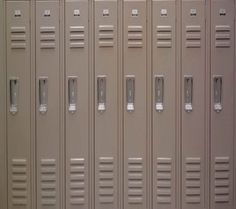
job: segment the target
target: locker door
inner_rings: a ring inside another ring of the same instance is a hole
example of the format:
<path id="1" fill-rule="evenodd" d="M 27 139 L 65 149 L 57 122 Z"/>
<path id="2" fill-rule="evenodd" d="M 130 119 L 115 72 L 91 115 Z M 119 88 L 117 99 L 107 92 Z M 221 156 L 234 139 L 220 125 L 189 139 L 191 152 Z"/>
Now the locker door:
<path id="1" fill-rule="evenodd" d="M 147 157 L 147 142 L 146 119 L 146 1 L 142 0 L 141 1 L 125 0 L 123 14 L 124 21 L 123 25 L 124 29 L 123 40 L 124 38 L 123 60 L 124 82 L 124 209 L 142 209 L 147 208 L 147 163 L 146 165 Z"/>
<path id="2" fill-rule="evenodd" d="M 37 208 L 44 209 L 59 209 L 60 207 L 59 174 L 59 158 L 60 139 L 59 128 L 60 123 L 59 110 L 59 52 L 59 3 L 56 1 L 37 1 L 36 4 L 36 100 L 37 104 L 36 109 L 36 135 L 37 157 Z"/>
<path id="3" fill-rule="evenodd" d="M 152 15 L 153 24 L 152 53 L 153 85 L 153 164 L 153 204 L 154 208 L 167 209 L 176 208 L 175 199 L 176 178 L 175 165 L 176 154 L 175 150 L 176 144 L 176 102 L 175 98 L 176 84 L 175 85 L 176 72 L 175 65 L 176 67 L 175 54 L 175 1 L 158 1 L 154 0 L 152 7 L 153 17 Z"/>
<path id="4" fill-rule="evenodd" d="M 211 117 L 211 191 L 211 208 L 214 209 L 221 209 L 219 208 L 230 209 L 235 208 L 233 192 L 233 147 L 234 143 L 233 136 L 234 129 L 233 124 L 233 114 L 234 112 L 233 107 L 234 69 L 234 59 L 235 61 L 234 52 L 234 0 L 230 0 L 228 1 L 212 1 L 211 12 L 211 27 L 212 32 L 211 41 Z"/>
<path id="5" fill-rule="evenodd" d="M 118 130 L 117 83 L 118 72 L 117 53 L 117 0 L 109 0 L 101 1 L 95 1 L 95 23 L 94 27 L 95 31 L 94 37 L 95 47 L 95 102 L 96 100 L 95 107 L 95 208 L 102 209 L 118 208 L 118 197 L 117 193 L 118 183 Z"/>
<path id="6" fill-rule="evenodd" d="M 182 143 L 182 209 L 194 209 L 205 208 L 205 198 L 206 192 L 205 179 L 206 157 L 205 153 L 206 135 L 205 129 L 206 125 L 205 117 L 206 113 L 205 100 L 205 76 L 206 72 L 205 61 L 205 2 L 203 1 L 183 1 L 182 4 Z"/>
<path id="7" fill-rule="evenodd" d="M 88 70 L 88 1 L 78 0 L 77 1 L 69 0 L 65 3 L 65 23 L 66 36 L 65 44 L 66 56 L 65 54 L 66 62 L 66 78 L 65 82 L 66 86 L 66 151 L 66 209 L 88 209 L 89 200 L 88 189 L 88 161 L 89 153 L 88 144 L 89 146 L 88 113 L 89 104 L 88 91 L 89 87 L 88 80 L 89 71 Z"/>
<path id="8" fill-rule="evenodd" d="M 19 2 L 6 2 L 7 51 L 7 110 L 8 108 L 7 117 L 7 142 L 8 164 L 8 209 L 31 209 L 31 188 L 30 151 L 30 126 L 31 128 L 30 114 L 31 105 L 30 88 L 30 27 L 29 23 L 30 19 L 30 7 L 29 2 L 25 1 Z"/>

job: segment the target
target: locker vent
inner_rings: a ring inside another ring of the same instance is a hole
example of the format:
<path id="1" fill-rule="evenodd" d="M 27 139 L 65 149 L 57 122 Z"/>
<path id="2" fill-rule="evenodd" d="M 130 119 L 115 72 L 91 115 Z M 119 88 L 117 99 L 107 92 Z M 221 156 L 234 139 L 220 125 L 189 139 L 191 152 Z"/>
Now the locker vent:
<path id="1" fill-rule="evenodd" d="M 143 202 L 143 163 L 143 159 L 141 158 L 129 158 L 128 161 L 128 203 L 131 204 L 142 204 Z"/>
<path id="2" fill-rule="evenodd" d="M 100 157 L 99 160 L 99 199 L 100 203 L 113 203 L 114 201 L 114 158 L 112 157 Z"/>
<path id="3" fill-rule="evenodd" d="M 186 48 L 200 48 L 201 46 L 201 27 L 198 25 L 193 25 L 189 26 L 190 25 L 186 26 L 186 40 L 185 44 Z"/>
<path id="4" fill-rule="evenodd" d="M 185 171 L 186 169 L 185 178 L 185 199 L 186 203 L 193 204 L 194 204 L 200 203 L 200 194 L 201 176 L 201 162 L 200 158 L 196 157 L 189 157 L 191 158 L 186 158 Z"/>
<path id="5" fill-rule="evenodd" d="M 26 28 L 24 27 L 11 27 L 11 49 L 25 49 L 26 47 Z"/>
<path id="6" fill-rule="evenodd" d="M 229 177 L 230 173 L 229 157 L 216 157 L 215 160 L 215 202 L 218 203 L 224 203 L 229 202 L 229 196 L 230 192 L 229 191 L 230 181 Z"/>
<path id="7" fill-rule="evenodd" d="M 27 163 L 26 159 L 12 159 L 12 204 L 15 205 L 27 205 L 27 185 L 28 181 L 27 174 Z"/>
<path id="8" fill-rule="evenodd" d="M 230 35 L 231 27 L 228 25 L 216 25 L 215 28 L 215 44 L 216 48 L 229 48 L 231 44 L 230 43 Z"/>
<path id="9" fill-rule="evenodd" d="M 157 43 L 156 43 L 158 48 L 171 48 L 172 46 L 172 27 L 170 26 L 157 26 Z"/>
<path id="10" fill-rule="evenodd" d="M 99 40 L 99 47 L 113 47 L 114 45 L 114 26 L 112 25 L 99 25 L 99 32 L 98 36 Z"/>
<path id="11" fill-rule="evenodd" d="M 85 204 L 85 159 L 83 158 L 74 158 L 70 159 L 70 204 L 75 205 L 80 205 Z"/>
<path id="12" fill-rule="evenodd" d="M 45 27 L 47 26 L 43 26 L 41 27 L 40 28 L 40 48 L 43 49 L 54 49 L 56 45 L 55 40 L 56 42 L 55 36 L 56 38 L 55 31 L 55 27 L 51 26 Z"/>
<path id="13" fill-rule="evenodd" d="M 171 203 L 171 193 L 172 187 L 171 189 L 171 184 L 172 176 L 171 178 L 172 172 L 172 159 L 170 158 L 157 158 L 157 178 L 156 176 L 157 184 L 157 202 L 161 204 L 167 204 Z"/>
<path id="14" fill-rule="evenodd" d="M 84 26 L 83 26 L 70 26 L 70 48 L 84 48 L 85 46 L 85 33 L 84 35 L 85 31 L 84 32 L 85 28 Z"/>
<path id="15" fill-rule="evenodd" d="M 42 205 L 55 205 L 56 203 L 56 160 L 54 159 L 41 159 L 41 201 Z"/>
<path id="16" fill-rule="evenodd" d="M 141 26 L 128 26 L 128 47 L 131 48 L 142 48 L 143 46 L 143 27 Z"/>

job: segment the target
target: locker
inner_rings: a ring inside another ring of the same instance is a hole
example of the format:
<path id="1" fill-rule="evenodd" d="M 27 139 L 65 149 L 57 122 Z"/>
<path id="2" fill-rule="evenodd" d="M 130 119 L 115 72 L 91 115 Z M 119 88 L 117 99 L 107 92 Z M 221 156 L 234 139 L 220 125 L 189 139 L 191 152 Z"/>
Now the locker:
<path id="1" fill-rule="evenodd" d="M 66 56 L 65 54 L 66 92 L 66 140 L 65 138 L 66 146 L 66 209 L 76 209 L 78 208 L 85 209 L 89 208 L 89 196 L 88 194 L 89 190 L 88 186 L 89 180 L 88 170 L 89 164 L 89 129 L 88 125 L 89 121 L 88 105 L 89 101 L 89 85 L 88 78 L 89 74 L 88 61 L 88 1 L 76 0 L 78 1 L 70 0 L 65 2 L 65 28 L 66 32 L 65 43 Z"/>
<path id="2" fill-rule="evenodd" d="M 182 209 L 190 209 L 205 208 L 206 203 L 207 187 L 205 184 L 206 166 L 206 159 L 207 157 L 205 152 L 206 136 L 206 101 L 205 95 L 206 87 L 206 82 L 205 77 L 206 73 L 205 44 L 206 46 L 205 35 L 205 1 L 182 1 L 182 142 L 182 202 Z"/>
<path id="3" fill-rule="evenodd" d="M 60 128 L 60 109 L 59 98 L 60 94 L 59 87 L 59 42 L 59 3 L 56 1 L 37 1 L 36 4 L 36 105 L 36 135 L 37 157 L 37 202 L 37 208 L 44 209 L 57 209 L 61 208 L 60 203 L 60 178 L 61 172 L 59 175 L 60 167 L 60 154 L 59 152 L 61 143 Z"/>
<path id="4" fill-rule="evenodd" d="M 95 175 L 95 208 L 100 209 L 118 208 L 118 100 L 117 96 L 118 92 L 117 84 L 118 70 L 118 58 L 117 23 L 117 0 L 103 0 L 105 1 L 96 0 L 95 3 L 94 39 L 95 47 L 94 51 L 95 65 L 95 107 Z"/>
<path id="5" fill-rule="evenodd" d="M 31 108 L 30 85 L 30 27 L 29 23 L 30 17 L 29 2 L 25 1 L 19 2 L 6 2 L 6 19 L 7 47 L 6 51 L 7 59 L 7 146 L 8 178 L 8 209 L 30 209 L 31 207 L 31 160 L 30 153 L 31 127 L 30 110 Z"/>
<path id="6" fill-rule="evenodd" d="M 133 208 L 138 209 L 143 209 L 147 207 L 147 150 L 146 107 L 146 72 L 147 74 L 146 65 L 146 1 L 139 1 L 125 0 L 123 6 L 123 16 L 124 20 L 123 25 L 123 37 L 124 41 L 123 50 L 124 92 L 124 122 L 123 126 L 124 132 L 123 140 L 124 146 L 124 209 L 131 209 Z"/>
<path id="7" fill-rule="evenodd" d="M 175 171 L 176 163 L 176 84 L 176 58 L 175 54 L 176 48 L 176 27 L 175 23 L 176 17 L 175 18 L 176 1 L 158 1 L 154 0 L 152 6 L 152 18 L 153 22 L 152 29 L 152 48 L 153 92 L 153 126 L 152 130 L 153 136 L 153 159 L 152 163 L 153 169 L 153 207 L 163 209 L 176 208 L 176 169 Z"/>
<path id="8" fill-rule="evenodd" d="M 234 60 L 235 62 L 234 50 L 234 1 L 211 1 L 211 29 L 212 33 L 211 38 L 211 176 L 210 184 L 211 186 L 211 198 L 210 200 L 211 208 L 217 209 L 221 208 L 230 209 L 235 208 L 233 188 L 233 152 L 234 140 L 233 136 L 234 130 L 233 122 L 234 106 L 233 96 L 234 80 Z"/>

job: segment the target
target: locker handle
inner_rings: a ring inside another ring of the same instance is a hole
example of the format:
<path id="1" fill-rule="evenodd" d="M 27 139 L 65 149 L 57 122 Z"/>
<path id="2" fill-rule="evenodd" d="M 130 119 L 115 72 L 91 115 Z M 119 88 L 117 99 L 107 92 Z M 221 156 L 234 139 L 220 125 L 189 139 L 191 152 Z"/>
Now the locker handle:
<path id="1" fill-rule="evenodd" d="M 193 108 L 192 101 L 193 103 L 193 77 L 191 76 L 184 76 L 184 92 L 185 90 L 184 94 L 185 106 L 185 111 L 188 112 L 192 112 Z"/>
<path id="2" fill-rule="evenodd" d="M 106 110 L 106 75 L 100 75 L 98 76 L 97 77 L 97 107 L 98 111 L 102 112 Z"/>
<path id="3" fill-rule="evenodd" d="M 69 104 L 68 111 L 73 114 L 76 112 L 77 106 L 76 108 L 77 104 L 76 106 L 77 100 L 77 77 L 75 76 L 69 76 L 68 81 L 68 102 Z"/>
<path id="4" fill-rule="evenodd" d="M 161 112 L 164 110 L 164 104 L 163 106 L 164 98 L 164 76 L 162 75 L 156 75 L 155 78 L 155 103 L 156 111 Z"/>
<path id="5" fill-rule="evenodd" d="M 48 106 L 48 77 L 40 77 L 39 80 L 39 111 L 41 114 L 45 114 L 47 112 Z"/>
<path id="6" fill-rule="evenodd" d="M 223 81 L 222 76 L 214 76 L 213 81 L 214 79 L 214 109 L 217 113 L 221 112 L 223 108 L 222 101 L 222 83 Z"/>
<path id="7" fill-rule="evenodd" d="M 10 112 L 13 116 L 14 115 L 18 112 L 18 103 L 19 87 L 19 79 L 17 78 L 11 78 L 10 81 Z"/>
<path id="8" fill-rule="evenodd" d="M 135 95 L 135 76 L 133 75 L 127 75 L 126 78 L 126 91 L 127 111 L 131 112 L 134 111 L 134 107 Z"/>

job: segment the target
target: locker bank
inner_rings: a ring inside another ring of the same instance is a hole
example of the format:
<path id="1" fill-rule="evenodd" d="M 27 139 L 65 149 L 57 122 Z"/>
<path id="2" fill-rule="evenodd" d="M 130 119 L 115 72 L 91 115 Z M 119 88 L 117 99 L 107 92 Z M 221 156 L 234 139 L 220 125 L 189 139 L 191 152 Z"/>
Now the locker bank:
<path id="1" fill-rule="evenodd" d="M 236 22 L 236 0 L 0 0 L 0 7 L 0 209 L 236 209 L 236 56 L 235 52 Z"/>

